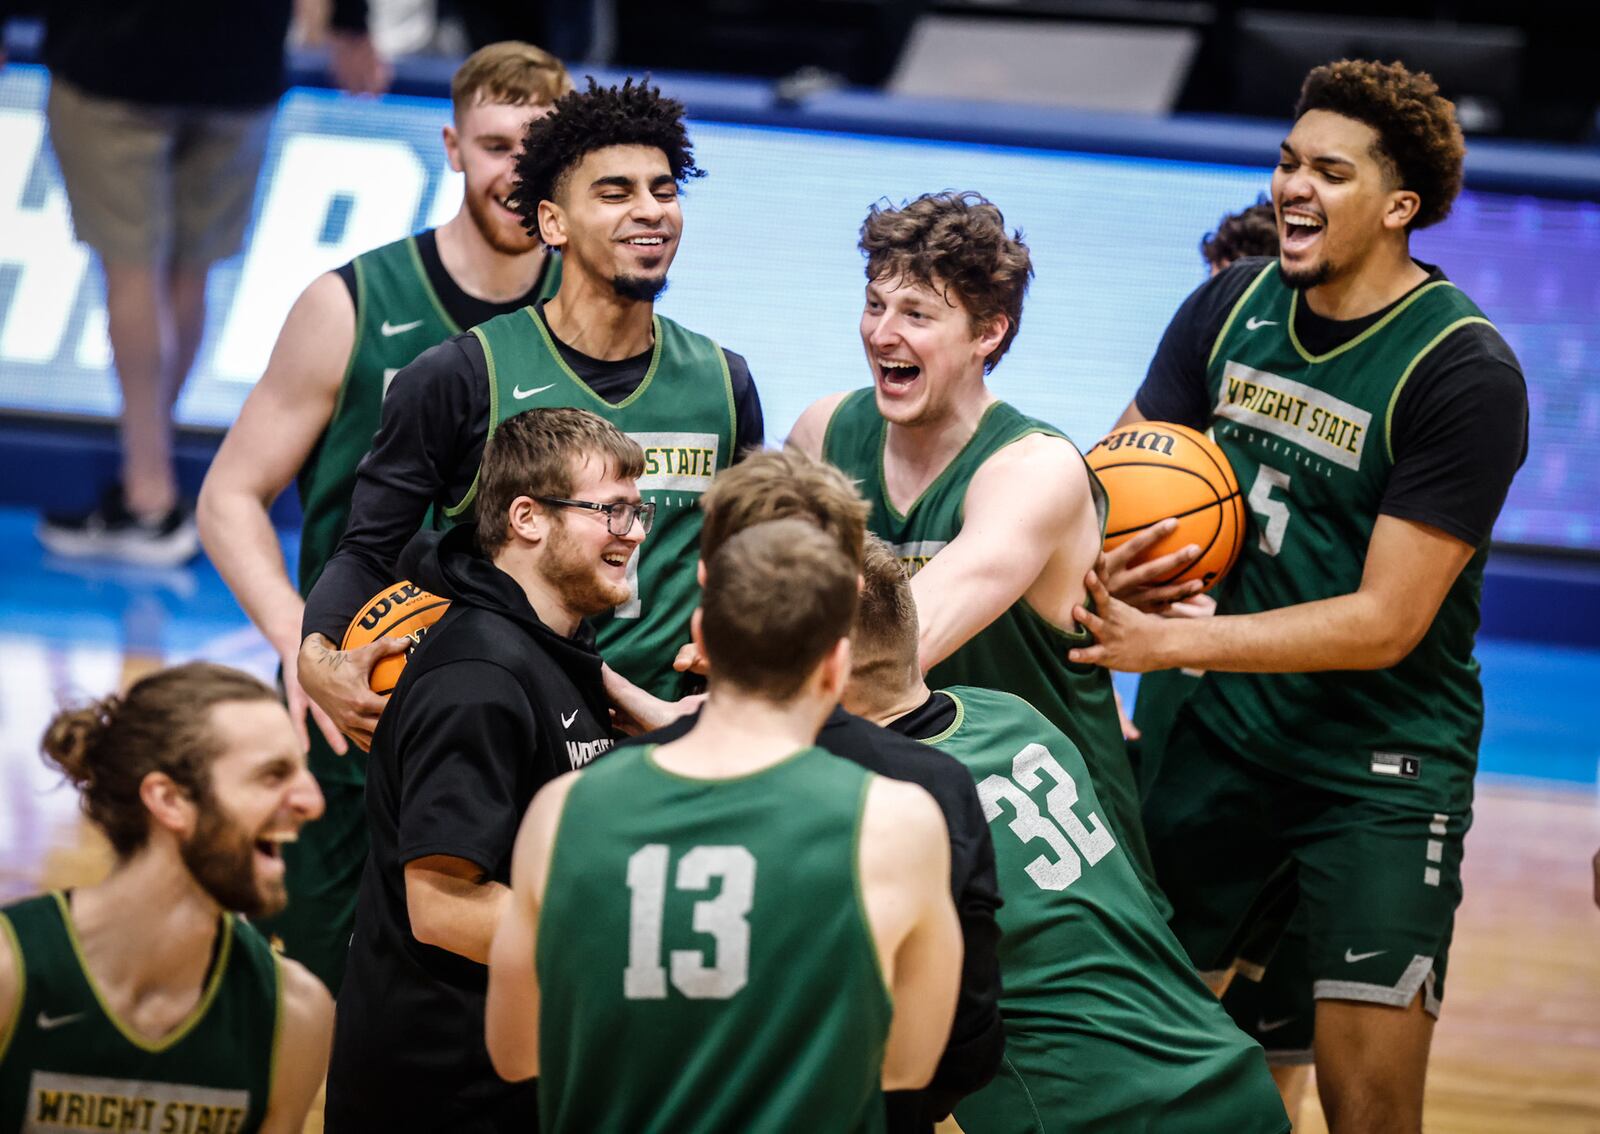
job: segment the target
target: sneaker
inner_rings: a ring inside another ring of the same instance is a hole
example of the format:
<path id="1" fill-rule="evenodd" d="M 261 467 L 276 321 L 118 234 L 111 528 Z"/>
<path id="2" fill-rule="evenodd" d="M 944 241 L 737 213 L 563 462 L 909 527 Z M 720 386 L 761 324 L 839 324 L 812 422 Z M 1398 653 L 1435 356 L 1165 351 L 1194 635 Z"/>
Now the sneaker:
<path id="1" fill-rule="evenodd" d="M 200 545 L 191 507 L 182 501 L 158 519 L 146 520 L 128 511 L 120 484 L 113 484 L 105 490 L 98 505 L 88 512 L 69 515 L 46 515 L 36 531 L 40 542 L 51 554 L 78 559 L 110 559 L 151 567 L 177 567 L 190 561 L 199 551 Z"/>

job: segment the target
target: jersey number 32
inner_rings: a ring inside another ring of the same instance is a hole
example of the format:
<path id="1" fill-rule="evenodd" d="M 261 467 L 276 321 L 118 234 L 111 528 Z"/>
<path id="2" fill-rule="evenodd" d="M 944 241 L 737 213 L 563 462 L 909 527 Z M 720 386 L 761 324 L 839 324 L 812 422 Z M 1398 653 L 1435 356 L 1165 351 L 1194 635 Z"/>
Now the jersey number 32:
<path id="1" fill-rule="evenodd" d="M 1011 779 L 993 773 L 977 785 L 986 820 L 991 823 L 1002 814 L 1002 800 L 1015 813 L 1007 826 L 1024 843 L 1042 839 L 1055 858 L 1040 854 L 1024 870 L 1041 890 L 1060 891 L 1075 883 L 1082 874 L 1084 858 L 1092 867 L 1117 845 L 1097 815 L 1089 812 L 1086 823 L 1072 810 L 1080 798 L 1076 783 L 1042 744 L 1029 744 L 1013 758 Z M 1042 813 L 1028 791 L 1041 786 L 1041 772 L 1047 773 L 1054 782 L 1044 799 L 1048 816 Z"/>

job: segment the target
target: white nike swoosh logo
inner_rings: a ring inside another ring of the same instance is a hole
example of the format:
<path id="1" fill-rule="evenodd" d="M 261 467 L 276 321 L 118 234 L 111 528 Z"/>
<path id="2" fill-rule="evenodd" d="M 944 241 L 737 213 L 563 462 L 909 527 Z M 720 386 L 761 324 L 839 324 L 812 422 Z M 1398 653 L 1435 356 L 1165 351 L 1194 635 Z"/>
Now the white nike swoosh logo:
<path id="1" fill-rule="evenodd" d="M 386 320 L 381 324 L 380 331 L 383 336 L 388 337 L 408 332 L 421 326 L 424 321 L 422 319 L 394 326 Z"/>
<path id="2" fill-rule="evenodd" d="M 1382 950 L 1358 954 L 1347 948 L 1344 959 L 1348 963 L 1354 963 L 1382 955 L 1388 951 Z"/>
<path id="3" fill-rule="evenodd" d="M 1257 1032 L 1264 1033 L 1274 1031 L 1294 1021 L 1297 1017 L 1293 1015 L 1274 1021 L 1269 1021 L 1263 1018 L 1258 1019 Z"/>
<path id="4" fill-rule="evenodd" d="M 39 1030 L 51 1030 L 72 1023 L 85 1017 L 88 1013 L 83 1011 L 62 1016 L 50 1017 L 41 1009 L 36 1019 L 36 1025 Z"/>
<path id="5" fill-rule="evenodd" d="M 519 386 L 514 388 L 511 395 L 516 399 L 520 400 L 532 397 L 542 392 L 552 388 L 554 384 L 550 384 L 524 391 Z"/>
<path id="6" fill-rule="evenodd" d="M 1272 321 L 1262 320 L 1255 317 L 1251 317 L 1247 319 L 1246 330 L 1253 331 L 1262 327 L 1278 325 L 1277 321 Z"/>
<path id="7" fill-rule="evenodd" d="M 578 711 L 573 711 L 570 716 L 562 715 L 562 723 L 564 728 L 570 728 L 578 715 Z"/>

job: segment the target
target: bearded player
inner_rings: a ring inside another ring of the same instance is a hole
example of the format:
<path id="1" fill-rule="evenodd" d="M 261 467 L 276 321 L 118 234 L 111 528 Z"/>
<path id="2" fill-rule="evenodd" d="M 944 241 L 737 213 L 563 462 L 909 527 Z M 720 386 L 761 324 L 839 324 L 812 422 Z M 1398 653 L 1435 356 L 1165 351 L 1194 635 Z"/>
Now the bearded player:
<path id="1" fill-rule="evenodd" d="M 450 167 L 464 175 L 464 203 L 450 222 L 366 253 L 313 281 L 291 310 L 268 363 L 208 472 L 198 503 L 198 528 L 209 556 L 239 602 L 280 655 L 285 694 L 300 742 L 309 743 L 311 766 L 328 800 L 326 817 L 284 853 L 294 900 L 285 912 L 262 926 L 338 993 L 367 843 L 362 801 L 365 764 L 322 710 L 308 700 L 296 676 L 303 603 L 347 526 L 358 463 L 370 448 L 391 378 L 418 354 L 468 327 L 554 294 L 560 279 L 560 259 L 523 231 L 510 205 L 516 153 L 527 125 L 573 86 L 561 62 L 534 46 L 512 42 L 489 45 L 467 58 L 452 79 L 453 121 L 442 132 Z M 303 512 L 297 588 L 290 582 L 268 508 L 295 478 Z M 379 641 L 363 655 L 374 660 L 400 647 Z M 304 721 L 308 707 L 318 727 L 308 733 Z"/>
<path id="2" fill-rule="evenodd" d="M 921 625 L 919 663 L 936 685 L 965 684 L 1010 690 L 1025 698 L 1075 742 L 1094 772 L 1112 829 L 1145 882 L 1155 891 L 1109 672 L 1096 666 L 1068 663 L 1067 650 L 1093 640 L 1073 619 L 1072 608 L 1084 599 L 1083 572 L 1101 552 L 1105 494 L 1073 443 L 1054 427 L 1024 415 L 992 393 L 985 380 L 1015 340 L 1032 266 L 1020 233 L 1008 233 L 999 209 L 975 192 L 925 195 L 900 208 L 873 206 L 860 231 L 868 281 L 860 331 L 874 385 L 814 402 L 797 421 L 790 442 L 836 465 L 857 481 L 872 509 L 868 528 L 891 544 L 911 570 Z"/>
<path id="3" fill-rule="evenodd" d="M 1174 725 L 1144 813 L 1161 880 L 1176 908 L 1172 925 L 1198 967 L 1223 988 L 1243 943 L 1272 929 L 1249 916 L 1272 884 L 1292 880 L 1307 927 L 1318 1089 L 1333 1132 L 1419 1130 L 1428 1051 L 1442 997 L 1484 709 L 1473 645 L 1488 538 L 1526 448 L 1527 394 L 1515 357 L 1488 319 L 1441 271 L 1410 256 L 1410 232 L 1445 219 L 1461 184 L 1463 144 L 1453 109 L 1428 77 L 1395 66 L 1342 60 L 1309 73 L 1272 182 L 1282 250 L 1275 262 L 1243 261 L 1200 288 L 1178 311 L 1125 421 L 1151 417 L 1214 430 L 1248 496 L 1254 522 L 1212 619 L 1160 619 L 1111 600 L 1095 578 L 1089 589 L 1100 613 L 1079 612 L 1099 641 L 1073 657 L 1132 671 L 1178 666 L 1208 670 Z"/>
<path id="4" fill-rule="evenodd" d="M 562 254 L 563 276 L 555 298 L 491 321 L 426 353 L 397 377 L 371 455 L 359 471 L 346 535 L 307 600 L 299 674 L 309 694 L 351 735 L 369 735 L 383 704 L 365 685 L 373 657 L 352 660 L 335 646 L 364 599 L 392 581 L 397 557 L 429 510 L 446 525 L 471 520 L 484 442 L 505 418 L 531 408 L 587 408 L 635 438 L 647 459 L 638 487 L 657 510 L 650 545 L 632 564 L 633 597 L 597 626 L 601 655 L 622 676 L 655 696 L 677 697 L 681 680 L 672 665 L 697 599 L 694 550 L 700 523 L 696 502 L 716 473 L 764 439 L 760 405 L 744 359 L 654 311 L 683 234 L 682 185 L 699 174 L 680 104 L 630 80 L 621 86 L 572 92 L 529 128 L 518 163 L 514 201 L 526 229 Z"/>
<path id="5" fill-rule="evenodd" d="M 286 898 L 281 848 L 321 813 L 322 799 L 277 693 L 254 678 L 223 666 L 194 663 L 148 675 L 124 694 L 56 714 L 43 740 L 45 755 L 77 786 L 83 811 L 107 836 L 117 859 L 108 878 L 94 885 L 31 898 L 0 910 L 0 1130 L 203 1130 L 299 1134 L 327 1065 L 334 1007 L 324 987 L 300 964 L 277 956 L 245 920 L 282 909 Z"/>

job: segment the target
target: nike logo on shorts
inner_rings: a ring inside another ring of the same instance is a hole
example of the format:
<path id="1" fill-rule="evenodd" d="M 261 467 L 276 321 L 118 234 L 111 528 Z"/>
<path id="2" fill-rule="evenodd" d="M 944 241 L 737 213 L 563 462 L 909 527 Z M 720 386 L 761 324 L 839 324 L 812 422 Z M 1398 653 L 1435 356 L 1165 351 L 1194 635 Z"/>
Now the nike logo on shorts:
<path id="1" fill-rule="evenodd" d="M 1347 963 L 1353 963 L 1383 955 L 1388 950 L 1381 950 L 1363 953 L 1357 953 L 1347 948 L 1344 958 Z"/>
<path id="2" fill-rule="evenodd" d="M 39 1030 L 46 1031 L 70 1024 L 83 1018 L 87 1015 L 86 1011 L 53 1017 L 48 1016 L 45 1011 L 41 1010 L 36 1017 L 36 1025 Z"/>
<path id="3" fill-rule="evenodd" d="M 514 398 L 519 400 L 531 397 L 552 388 L 554 384 L 549 384 L 524 391 L 519 386 L 513 388 L 512 395 Z"/>
<path id="4" fill-rule="evenodd" d="M 418 320 L 398 325 L 390 324 L 386 319 L 381 325 L 380 330 L 383 337 L 390 337 L 408 332 L 422 326 L 423 320 Z"/>
<path id="5" fill-rule="evenodd" d="M 1277 321 L 1269 321 L 1260 319 L 1252 316 L 1247 319 L 1246 326 L 1246 331 L 1253 331 L 1262 327 L 1278 325 Z"/>
<path id="6" fill-rule="evenodd" d="M 1297 1019 L 1297 1016 L 1292 1015 L 1281 1019 L 1270 1021 L 1259 1017 L 1256 1030 L 1260 1033 L 1266 1033 L 1280 1029 Z"/>

